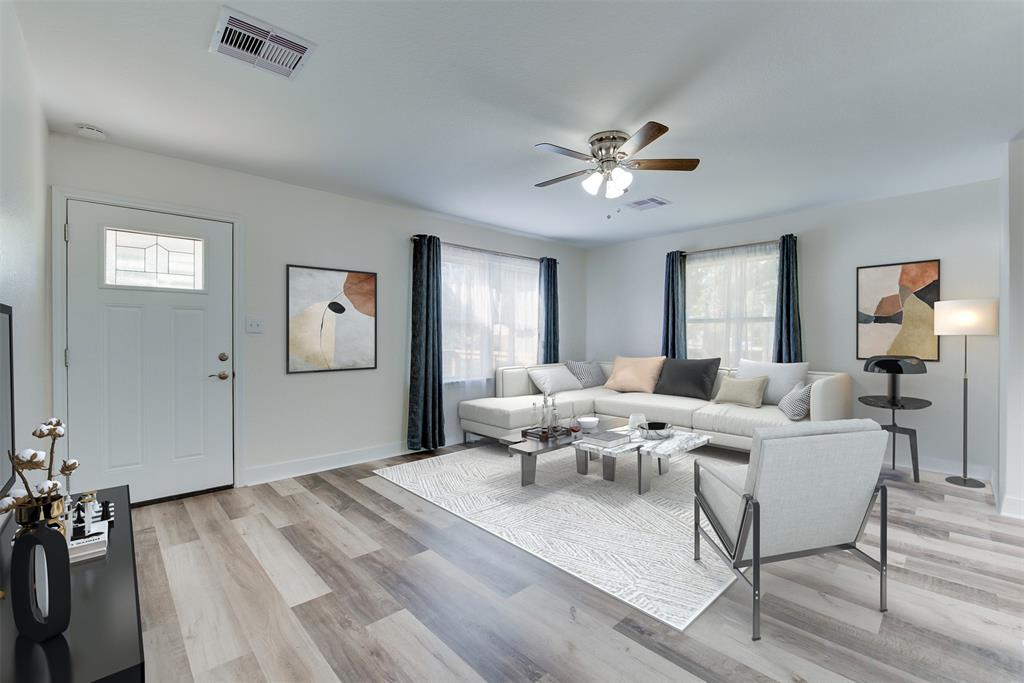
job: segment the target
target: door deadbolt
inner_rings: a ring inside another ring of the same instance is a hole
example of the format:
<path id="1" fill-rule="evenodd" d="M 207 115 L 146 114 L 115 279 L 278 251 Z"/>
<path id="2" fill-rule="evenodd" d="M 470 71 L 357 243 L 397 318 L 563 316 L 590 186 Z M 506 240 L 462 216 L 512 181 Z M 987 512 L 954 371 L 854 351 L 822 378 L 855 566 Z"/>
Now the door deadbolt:
<path id="1" fill-rule="evenodd" d="M 209 378 L 217 377 L 220 380 L 227 380 L 230 376 L 230 372 L 223 370 L 215 374 L 208 375 Z"/>
<path id="2" fill-rule="evenodd" d="M 225 352 L 221 352 L 218 356 L 219 361 L 227 361 L 229 358 L 229 354 Z"/>

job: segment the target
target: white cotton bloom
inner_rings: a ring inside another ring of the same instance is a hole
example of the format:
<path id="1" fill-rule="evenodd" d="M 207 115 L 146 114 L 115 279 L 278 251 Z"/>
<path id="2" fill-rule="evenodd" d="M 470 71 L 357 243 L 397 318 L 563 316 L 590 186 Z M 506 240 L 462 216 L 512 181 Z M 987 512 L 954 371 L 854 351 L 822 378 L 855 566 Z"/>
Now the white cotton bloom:
<path id="1" fill-rule="evenodd" d="M 10 496 L 6 496 L 0 500 L 0 513 L 5 513 L 14 508 L 15 502 L 14 498 Z"/>
<path id="2" fill-rule="evenodd" d="M 50 480 L 46 480 L 37 485 L 36 490 L 37 493 L 43 495 L 50 493 L 59 493 L 61 489 L 61 485 L 59 481 Z"/>
<path id="3" fill-rule="evenodd" d="M 32 460 L 36 462 L 43 462 L 46 460 L 47 454 L 45 451 L 40 450 L 36 450 L 32 456 Z"/>
<path id="4" fill-rule="evenodd" d="M 77 459 L 67 459 L 69 460 L 65 461 L 68 465 L 74 467 L 78 467 L 80 463 Z"/>
<path id="5" fill-rule="evenodd" d="M 53 428 L 53 433 L 60 437 L 64 436 L 65 432 L 65 427 L 63 426 L 57 426 Z"/>
<path id="6" fill-rule="evenodd" d="M 60 424 L 61 422 L 58 418 L 54 417 L 50 417 L 46 422 L 47 425 L 51 425 L 51 426 Z"/>
<path id="7" fill-rule="evenodd" d="M 23 449 L 16 454 L 16 459 L 23 462 L 29 462 L 33 460 L 35 455 L 38 452 L 34 449 Z"/>

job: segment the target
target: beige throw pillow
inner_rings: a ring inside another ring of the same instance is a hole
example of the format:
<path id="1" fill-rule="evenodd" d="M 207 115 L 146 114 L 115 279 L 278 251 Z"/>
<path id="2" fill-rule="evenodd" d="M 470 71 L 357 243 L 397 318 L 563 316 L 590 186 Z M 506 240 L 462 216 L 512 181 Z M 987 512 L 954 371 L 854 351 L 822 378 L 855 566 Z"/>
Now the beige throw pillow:
<path id="1" fill-rule="evenodd" d="M 604 387 L 621 392 L 634 392 L 653 393 L 660 375 L 665 358 L 663 355 L 656 357 L 617 357 L 614 362 L 612 373 Z"/>
<path id="2" fill-rule="evenodd" d="M 738 379 L 731 377 L 723 377 L 718 392 L 713 400 L 714 403 L 729 403 L 756 408 L 761 407 L 765 391 L 770 377 L 764 376 L 748 379 Z"/>

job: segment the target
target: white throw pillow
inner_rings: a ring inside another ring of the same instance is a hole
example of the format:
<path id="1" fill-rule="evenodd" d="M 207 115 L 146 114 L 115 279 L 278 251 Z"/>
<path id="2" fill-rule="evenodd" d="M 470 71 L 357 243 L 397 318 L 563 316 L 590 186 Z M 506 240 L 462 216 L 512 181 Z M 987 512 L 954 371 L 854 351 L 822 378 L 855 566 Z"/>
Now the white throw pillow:
<path id="1" fill-rule="evenodd" d="M 751 379 L 757 377 L 765 376 L 769 378 L 769 382 L 764 394 L 763 403 L 775 405 L 798 384 L 807 382 L 808 363 L 782 363 L 758 362 L 741 359 L 735 375 L 736 379 Z"/>
<path id="2" fill-rule="evenodd" d="M 811 385 L 800 383 L 780 400 L 778 406 L 781 411 L 791 420 L 797 421 L 802 420 L 808 416 L 810 408 L 810 403 Z"/>
<path id="3" fill-rule="evenodd" d="M 545 366 L 528 368 L 527 371 L 530 378 L 537 387 L 543 394 L 552 395 L 563 391 L 583 389 L 582 384 L 564 364 Z"/>

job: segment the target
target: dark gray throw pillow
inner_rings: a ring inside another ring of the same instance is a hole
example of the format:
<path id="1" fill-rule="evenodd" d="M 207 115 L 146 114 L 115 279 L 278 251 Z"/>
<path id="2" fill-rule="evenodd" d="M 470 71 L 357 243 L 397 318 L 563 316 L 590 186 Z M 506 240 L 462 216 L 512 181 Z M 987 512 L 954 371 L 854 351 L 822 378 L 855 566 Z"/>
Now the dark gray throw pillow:
<path id="1" fill-rule="evenodd" d="M 691 397 L 710 401 L 721 359 L 719 357 L 708 359 L 666 359 L 654 393 Z"/>

